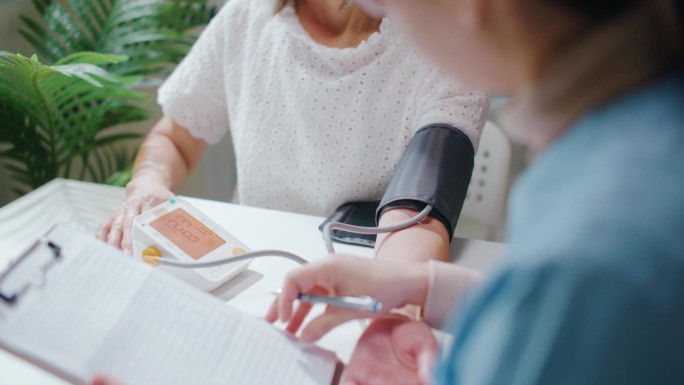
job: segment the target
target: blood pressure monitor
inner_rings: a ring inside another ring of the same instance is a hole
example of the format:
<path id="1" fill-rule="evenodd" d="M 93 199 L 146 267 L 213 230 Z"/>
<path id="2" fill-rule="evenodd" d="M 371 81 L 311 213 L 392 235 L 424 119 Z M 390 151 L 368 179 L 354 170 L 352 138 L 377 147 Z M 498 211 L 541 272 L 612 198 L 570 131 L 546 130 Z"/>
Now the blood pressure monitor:
<path id="1" fill-rule="evenodd" d="M 179 199 L 170 199 L 164 203 L 136 217 L 133 224 L 132 234 L 134 255 L 137 259 L 152 254 L 185 262 L 202 261 L 211 261 L 248 252 L 248 248 L 233 236 L 186 201 Z M 209 268 L 185 269 L 177 269 L 161 266 L 159 268 L 205 291 L 213 290 L 246 269 L 251 260 L 247 260 Z"/>

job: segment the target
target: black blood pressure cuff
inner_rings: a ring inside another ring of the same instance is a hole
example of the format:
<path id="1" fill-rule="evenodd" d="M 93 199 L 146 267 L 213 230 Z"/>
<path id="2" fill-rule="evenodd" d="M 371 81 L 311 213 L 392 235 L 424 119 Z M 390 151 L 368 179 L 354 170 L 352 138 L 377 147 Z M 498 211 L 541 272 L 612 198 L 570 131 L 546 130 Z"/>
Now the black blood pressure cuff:
<path id="1" fill-rule="evenodd" d="M 386 210 L 397 208 L 409 208 L 419 212 L 429 205 L 434 206 L 430 216 L 442 222 L 448 230 L 451 239 L 458 221 L 468 189 L 474 165 L 474 149 L 469 137 L 456 128 L 441 123 L 424 127 L 415 134 L 398 166 L 396 171 L 376 212 L 377 221 Z"/>

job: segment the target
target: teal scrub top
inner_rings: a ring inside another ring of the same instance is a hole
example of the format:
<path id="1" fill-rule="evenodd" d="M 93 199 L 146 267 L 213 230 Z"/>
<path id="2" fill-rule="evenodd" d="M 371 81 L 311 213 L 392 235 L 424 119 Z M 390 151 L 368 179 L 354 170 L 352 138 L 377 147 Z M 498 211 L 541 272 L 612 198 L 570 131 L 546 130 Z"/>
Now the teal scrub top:
<path id="1" fill-rule="evenodd" d="M 436 384 L 500 385 L 561 384 L 684 384 L 684 77 L 670 76 L 619 99 L 587 115 L 539 156 L 516 184 L 510 200 L 508 262 L 477 295 L 456 311 L 451 324 L 455 342 L 447 349 L 436 374 Z"/>

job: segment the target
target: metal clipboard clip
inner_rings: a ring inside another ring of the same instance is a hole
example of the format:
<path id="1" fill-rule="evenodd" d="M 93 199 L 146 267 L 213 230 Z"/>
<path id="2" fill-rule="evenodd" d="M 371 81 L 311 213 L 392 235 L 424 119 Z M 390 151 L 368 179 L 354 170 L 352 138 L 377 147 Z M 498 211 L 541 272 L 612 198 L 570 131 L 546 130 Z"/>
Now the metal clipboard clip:
<path id="1" fill-rule="evenodd" d="M 31 287 L 40 287 L 44 285 L 47 272 L 61 257 L 61 247 L 45 238 L 39 240 L 12 264 L 0 277 L 0 301 L 13 306 L 23 294 Z"/>

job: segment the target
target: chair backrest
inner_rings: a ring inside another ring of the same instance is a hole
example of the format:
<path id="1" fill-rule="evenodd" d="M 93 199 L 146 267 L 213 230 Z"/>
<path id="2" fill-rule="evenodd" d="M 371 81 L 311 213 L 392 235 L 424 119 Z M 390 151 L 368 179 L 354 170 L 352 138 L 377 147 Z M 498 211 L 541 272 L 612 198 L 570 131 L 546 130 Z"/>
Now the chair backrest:
<path id="1" fill-rule="evenodd" d="M 487 122 L 482 133 L 478 151 L 475 157 L 475 164 L 468 192 L 462 212 L 461 217 L 473 220 L 486 227 L 491 231 L 495 230 L 502 218 L 504 204 L 507 191 L 509 171 L 511 159 L 511 144 L 501 129 L 492 122 Z"/>

